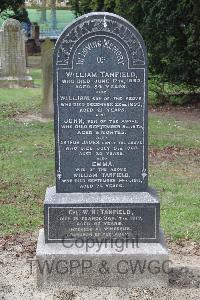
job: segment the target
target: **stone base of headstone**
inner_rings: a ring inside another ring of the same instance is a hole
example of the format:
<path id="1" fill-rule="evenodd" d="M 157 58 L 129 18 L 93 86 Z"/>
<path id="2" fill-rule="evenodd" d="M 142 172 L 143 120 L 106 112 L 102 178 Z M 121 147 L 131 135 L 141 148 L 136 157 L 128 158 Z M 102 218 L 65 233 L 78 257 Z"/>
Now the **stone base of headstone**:
<path id="1" fill-rule="evenodd" d="M 50 289 L 57 288 L 63 288 L 67 286 L 90 286 L 121 287 L 126 288 L 130 287 L 145 288 L 159 288 L 168 286 L 169 263 L 168 258 L 168 252 L 164 240 L 163 232 L 160 231 L 160 243 L 139 243 L 137 246 L 130 243 L 121 244 L 121 248 L 116 244 L 110 243 L 98 245 L 99 244 L 86 243 L 83 245 L 73 243 L 69 244 L 51 243 L 45 243 L 44 231 L 40 230 L 37 246 L 36 254 L 37 274 L 37 283 L 39 288 L 46 288 Z"/>
<path id="2" fill-rule="evenodd" d="M 28 87 L 34 87 L 33 81 L 32 77 L 27 75 L 28 76 L 18 77 L 0 77 L 0 88 L 11 88 Z"/>

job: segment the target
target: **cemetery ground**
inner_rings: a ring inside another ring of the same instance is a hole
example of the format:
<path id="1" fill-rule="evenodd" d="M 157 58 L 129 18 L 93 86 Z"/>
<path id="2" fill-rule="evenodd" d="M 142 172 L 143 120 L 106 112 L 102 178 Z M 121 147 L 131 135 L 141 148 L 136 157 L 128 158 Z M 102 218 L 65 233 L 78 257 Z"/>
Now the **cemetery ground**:
<path id="1" fill-rule="evenodd" d="M 31 71 L 35 86 L 34 88 L 7 89 L 0 89 L 1 160 L 2 177 L 0 182 L 1 192 L 0 200 L 1 204 L 0 218 L 1 242 L 1 249 L 0 265 L 2 277 L 0 285 L 0 295 L 3 295 L 1 299 L 149 299 L 199 299 L 200 275 L 199 265 L 200 249 L 199 243 L 200 237 L 199 209 L 200 205 L 199 195 L 200 137 L 199 107 L 195 106 L 176 108 L 170 106 L 161 108 L 149 107 L 149 185 L 154 187 L 159 191 L 161 206 L 161 225 L 165 232 L 173 261 L 175 272 L 170 277 L 170 288 L 158 290 L 121 289 L 115 288 L 69 288 L 65 291 L 55 291 L 53 295 L 49 292 L 38 292 L 35 286 L 34 275 L 30 273 L 30 265 L 26 258 L 34 258 L 38 230 L 43 225 L 43 203 L 46 187 L 54 185 L 54 145 L 53 124 L 51 120 L 41 118 L 41 70 L 37 64 Z M 154 95 L 150 93 L 151 103 Z"/>

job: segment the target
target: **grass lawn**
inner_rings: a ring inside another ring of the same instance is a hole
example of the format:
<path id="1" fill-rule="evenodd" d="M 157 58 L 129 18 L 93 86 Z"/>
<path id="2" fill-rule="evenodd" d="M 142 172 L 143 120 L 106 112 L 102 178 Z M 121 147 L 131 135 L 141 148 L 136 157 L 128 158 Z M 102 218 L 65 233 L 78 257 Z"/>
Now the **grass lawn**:
<path id="1" fill-rule="evenodd" d="M 51 26 L 51 10 L 49 9 L 46 10 L 47 14 L 47 24 L 40 24 L 40 10 L 38 9 L 27 9 L 29 16 L 30 21 L 33 23 L 33 22 L 37 22 L 41 27 L 41 29 L 50 28 Z M 74 14 L 69 10 L 57 10 L 57 14 L 56 12 L 57 18 L 57 29 L 62 29 L 75 18 Z M 1 17 L 0 19 L 0 24 L 1 26 L 4 20 Z"/>
<path id="2" fill-rule="evenodd" d="M 36 122 L 28 123 L 15 121 L 14 117 L 23 113 L 35 113 L 40 112 L 41 100 L 41 71 L 37 69 L 30 69 L 37 87 L 26 89 L 0 89 L 0 96 L 1 156 L 1 193 L 0 228 L 1 234 L 5 235 L 34 230 L 43 225 L 43 203 L 46 187 L 55 184 L 54 167 L 54 145 L 53 122 L 42 123 Z M 159 191 L 161 203 L 161 225 L 167 234 L 174 239 L 183 238 L 189 238 L 196 241 L 200 240 L 200 223 L 199 219 L 200 211 L 199 189 L 200 183 L 199 179 L 198 151 L 200 143 L 199 137 L 200 123 L 185 119 L 178 121 L 170 117 L 164 118 L 150 114 L 149 121 L 149 134 L 150 154 L 149 171 L 150 185 L 155 187 Z"/>

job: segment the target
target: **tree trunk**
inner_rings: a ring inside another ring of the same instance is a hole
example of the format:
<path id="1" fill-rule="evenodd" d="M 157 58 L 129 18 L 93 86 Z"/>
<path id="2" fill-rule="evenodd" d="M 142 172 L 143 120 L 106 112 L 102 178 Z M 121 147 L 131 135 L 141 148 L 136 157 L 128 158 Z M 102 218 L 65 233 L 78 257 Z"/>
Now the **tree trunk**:
<path id="1" fill-rule="evenodd" d="M 51 27 L 52 29 L 56 29 L 57 28 L 57 24 L 56 11 L 56 0 L 51 0 Z"/>
<path id="2" fill-rule="evenodd" d="M 43 24 L 47 22 L 46 11 L 46 0 L 42 0 L 41 13 L 40 19 L 40 23 Z"/>

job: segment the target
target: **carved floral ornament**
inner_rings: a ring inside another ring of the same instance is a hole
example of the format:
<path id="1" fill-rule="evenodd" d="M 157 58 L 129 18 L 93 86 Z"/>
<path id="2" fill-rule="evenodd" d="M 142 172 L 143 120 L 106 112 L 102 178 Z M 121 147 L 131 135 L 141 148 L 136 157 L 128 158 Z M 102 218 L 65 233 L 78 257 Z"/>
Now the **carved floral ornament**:
<path id="1" fill-rule="evenodd" d="M 137 36 L 133 32 L 133 28 L 129 29 L 130 25 L 129 23 L 125 24 L 120 17 L 118 22 L 107 15 L 102 14 L 101 18 L 95 18 L 94 15 L 90 17 L 84 18 L 75 24 L 71 25 L 70 29 L 66 29 L 61 37 L 58 45 L 57 56 L 57 64 L 65 64 L 66 66 L 70 64 L 71 58 L 70 60 L 71 54 L 79 44 L 81 39 L 86 39 L 89 35 L 90 37 L 100 34 L 110 36 L 116 38 L 121 44 L 122 42 L 130 54 L 131 64 L 134 65 L 145 65 L 145 56 L 142 45 Z M 74 27 L 72 30 L 72 26 Z"/>

